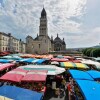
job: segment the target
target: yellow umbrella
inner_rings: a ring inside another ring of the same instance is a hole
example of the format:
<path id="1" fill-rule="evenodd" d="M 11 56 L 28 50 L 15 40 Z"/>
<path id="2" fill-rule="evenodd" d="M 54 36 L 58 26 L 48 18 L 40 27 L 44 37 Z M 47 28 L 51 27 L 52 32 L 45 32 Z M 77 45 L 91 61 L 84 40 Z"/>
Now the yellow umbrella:
<path id="1" fill-rule="evenodd" d="M 85 69 L 90 68 L 88 66 L 82 63 L 75 63 L 77 67 L 78 68 Z"/>
<path id="2" fill-rule="evenodd" d="M 78 68 L 82 69 L 85 69 L 90 68 L 88 66 L 82 63 L 78 63 L 68 62 L 62 62 L 60 63 L 61 67 L 65 67 L 66 69 L 69 68 L 73 68 L 80 69 Z"/>
<path id="3" fill-rule="evenodd" d="M 61 66 L 67 68 L 74 68 L 75 64 L 74 66 L 74 63 L 70 62 L 61 62 Z"/>

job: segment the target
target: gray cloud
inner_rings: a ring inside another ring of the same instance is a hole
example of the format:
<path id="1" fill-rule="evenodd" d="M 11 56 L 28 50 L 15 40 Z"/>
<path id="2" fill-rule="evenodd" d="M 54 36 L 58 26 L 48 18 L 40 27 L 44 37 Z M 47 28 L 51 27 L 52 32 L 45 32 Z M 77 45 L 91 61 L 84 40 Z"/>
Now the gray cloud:
<path id="1" fill-rule="evenodd" d="M 79 36 L 80 33 L 82 33 L 81 27 L 82 23 L 81 21 L 77 21 L 76 19 L 79 19 L 84 15 L 85 11 L 84 12 L 86 3 L 87 0 L 24 0 L 24 3 L 23 0 L 3 0 L 0 3 L 4 5 L 5 6 L 0 6 L 0 31 L 6 32 L 9 33 L 9 32 L 13 34 L 13 35 L 24 39 L 27 35 L 32 35 L 30 36 L 35 37 L 38 32 L 39 34 L 39 20 L 41 11 L 44 5 L 45 8 L 47 12 L 48 20 L 48 33 L 51 37 L 52 34 L 55 38 L 57 33 L 62 36 L 61 37 L 61 38 L 66 37 L 68 37 L 64 39 L 66 40 L 66 43 L 69 36 L 73 35 L 73 39 L 77 37 L 75 36 Z M 75 18 L 75 20 L 74 20 L 70 18 Z"/>

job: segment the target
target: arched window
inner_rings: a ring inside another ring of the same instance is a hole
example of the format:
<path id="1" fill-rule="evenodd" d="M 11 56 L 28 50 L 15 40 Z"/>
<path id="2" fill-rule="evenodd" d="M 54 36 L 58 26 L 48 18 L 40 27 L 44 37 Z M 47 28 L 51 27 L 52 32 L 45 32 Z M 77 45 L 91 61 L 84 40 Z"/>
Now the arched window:
<path id="1" fill-rule="evenodd" d="M 39 43 L 39 47 L 40 49 L 40 45 Z"/>

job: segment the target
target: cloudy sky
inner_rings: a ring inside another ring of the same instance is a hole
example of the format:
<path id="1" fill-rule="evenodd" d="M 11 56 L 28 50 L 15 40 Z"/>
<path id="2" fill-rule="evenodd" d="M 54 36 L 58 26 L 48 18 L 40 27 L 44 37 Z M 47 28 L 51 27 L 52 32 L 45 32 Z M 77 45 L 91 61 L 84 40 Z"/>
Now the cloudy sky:
<path id="1" fill-rule="evenodd" d="M 31 35 L 34 39 L 36 36 L 38 32 L 39 34 L 39 21 L 40 15 L 44 4 L 47 14 L 48 20 L 48 33 L 51 38 L 51 35 L 55 38 L 58 32 L 60 38 L 62 39 L 65 38 L 66 46 L 68 48 L 84 47 L 88 47 L 92 46 L 97 45 L 100 43 L 100 0 L 0 0 L 0 30 L 1 32 L 10 33 L 17 38 L 22 38 L 24 41 L 27 35 Z"/>

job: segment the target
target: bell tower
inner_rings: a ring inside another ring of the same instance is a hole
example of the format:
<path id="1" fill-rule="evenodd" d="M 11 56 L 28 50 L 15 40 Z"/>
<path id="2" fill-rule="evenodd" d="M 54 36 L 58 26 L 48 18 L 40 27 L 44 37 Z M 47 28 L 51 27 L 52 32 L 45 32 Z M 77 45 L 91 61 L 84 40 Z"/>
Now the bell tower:
<path id="1" fill-rule="evenodd" d="M 43 6 L 43 8 L 41 14 L 40 21 L 39 32 L 39 36 L 47 36 L 48 34 L 47 21 L 47 15 L 45 10 Z"/>

